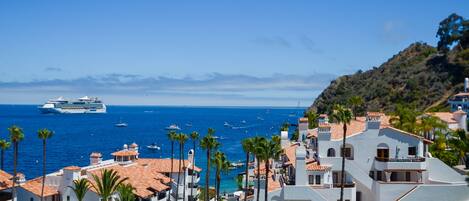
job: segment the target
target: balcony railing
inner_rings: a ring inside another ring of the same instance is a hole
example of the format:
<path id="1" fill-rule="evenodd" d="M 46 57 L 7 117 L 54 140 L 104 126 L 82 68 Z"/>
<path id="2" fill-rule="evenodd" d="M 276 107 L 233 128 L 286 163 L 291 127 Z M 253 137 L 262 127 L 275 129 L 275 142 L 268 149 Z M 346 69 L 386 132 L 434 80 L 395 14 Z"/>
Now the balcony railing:
<path id="1" fill-rule="evenodd" d="M 355 183 L 351 182 L 353 183 L 344 183 L 344 188 L 351 188 L 355 187 Z M 341 187 L 341 183 L 334 183 L 333 186 L 335 188 L 339 188 Z"/>
<path id="2" fill-rule="evenodd" d="M 425 158 L 423 157 L 419 157 L 403 158 L 387 158 L 379 157 L 375 157 L 376 160 L 382 162 L 425 162 Z"/>

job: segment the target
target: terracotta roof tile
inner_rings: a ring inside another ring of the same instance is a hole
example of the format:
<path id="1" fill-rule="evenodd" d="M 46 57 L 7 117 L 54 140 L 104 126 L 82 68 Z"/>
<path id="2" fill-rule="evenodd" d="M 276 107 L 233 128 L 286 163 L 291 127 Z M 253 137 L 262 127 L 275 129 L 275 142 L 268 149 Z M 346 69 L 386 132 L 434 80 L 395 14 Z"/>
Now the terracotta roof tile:
<path id="1" fill-rule="evenodd" d="M 28 181 L 23 184 L 19 185 L 22 186 L 20 187 L 36 195 L 37 196 L 41 196 L 42 181 L 42 177 L 39 177 Z M 59 194 L 58 189 L 56 186 L 52 186 L 46 185 L 44 187 L 44 196 L 58 195 Z M 46 179 L 47 181 L 47 176 Z"/>
<path id="2" fill-rule="evenodd" d="M 138 154 L 138 152 L 131 150 L 122 150 L 115 152 L 110 155 L 114 156 L 137 156 Z"/>
<path id="3" fill-rule="evenodd" d="M 13 182 L 12 180 L 13 176 L 4 171 L 0 170 L 0 190 L 2 190 L 7 189 L 12 187 Z"/>
<path id="4" fill-rule="evenodd" d="M 306 169 L 310 171 L 326 171 L 330 169 L 330 167 L 328 166 L 319 165 L 317 162 L 311 162 L 313 163 L 309 163 L 306 165 Z"/>
<path id="5" fill-rule="evenodd" d="M 458 123 L 454 118 L 454 117 L 453 113 L 447 112 L 435 112 L 433 113 L 428 113 L 426 114 L 431 115 L 438 118 L 447 123 Z"/>
<path id="6" fill-rule="evenodd" d="M 308 122 L 308 118 L 304 117 L 300 118 L 299 117 L 299 122 L 303 123 L 307 123 Z"/>
<path id="7" fill-rule="evenodd" d="M 66 166 L 68 167 L 64 167 L 63 170 L 75 171 L 79 171 L 82 169 L 80 167 L 76 166 Z"/>

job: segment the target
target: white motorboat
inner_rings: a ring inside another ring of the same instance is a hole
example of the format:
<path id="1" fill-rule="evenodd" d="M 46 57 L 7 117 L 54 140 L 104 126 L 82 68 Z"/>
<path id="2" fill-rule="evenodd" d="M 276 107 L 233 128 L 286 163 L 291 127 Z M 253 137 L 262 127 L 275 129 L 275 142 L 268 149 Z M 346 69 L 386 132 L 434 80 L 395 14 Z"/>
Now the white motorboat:
<path id="1" fill-rule="evenodd" d="M 180 127 L 175 124 L 172 124 L 164 129 L 168 130 L 181 130 Z"/>

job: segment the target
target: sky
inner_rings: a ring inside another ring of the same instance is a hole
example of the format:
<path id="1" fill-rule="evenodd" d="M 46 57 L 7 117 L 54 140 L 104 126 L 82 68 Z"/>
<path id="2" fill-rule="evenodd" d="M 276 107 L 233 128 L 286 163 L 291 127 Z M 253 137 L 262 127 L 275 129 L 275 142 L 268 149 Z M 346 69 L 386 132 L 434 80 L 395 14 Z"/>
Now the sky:
<path id="1" fill-rule="evenodd" d="M 439 22 L 453 12 L 469 19 L 469 4 L 466 0 L 438 1 L 419 0 L 411 1 L 259 1 L 238 0 L 196 1 L 84 1 L 0 1 L 0 78 L 0 104 L 40 104 L 54 97 L 76 98 L 87 95 L 100 97 L 105 103 L 119 105 L 182 105 L 217 106 L 308 106 L 329 83 L 338 76 L 378 66 L 412 43 L 419 41 L 434 45 L 438 42 L 435 35 Z"/>

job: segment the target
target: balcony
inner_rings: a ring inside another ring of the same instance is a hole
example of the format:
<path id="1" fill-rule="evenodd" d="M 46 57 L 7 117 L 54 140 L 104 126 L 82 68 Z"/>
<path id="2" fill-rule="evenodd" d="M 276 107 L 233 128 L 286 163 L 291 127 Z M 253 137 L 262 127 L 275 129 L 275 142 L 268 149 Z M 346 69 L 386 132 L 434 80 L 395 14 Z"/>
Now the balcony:
<path id="1" fill-rule="evenodd" d="M 343 184 L 344 188 L 353 188 L 355 187 L 355 183 L 353 182 L 348 182 L 347 184 L 347 182 Z M 339 188 L 341 187 L 341 183 L 333 183 L 333 187 L 335 188 Z"/>
<path id="2" fill-rule="evenodd" d="M 425 158 L 419 157 L 397 158 L 386 158 L 376 157 L 375 160 L 375 169 L 384 171 L 385 170 L 425 170 L 426 168 Z"/>

